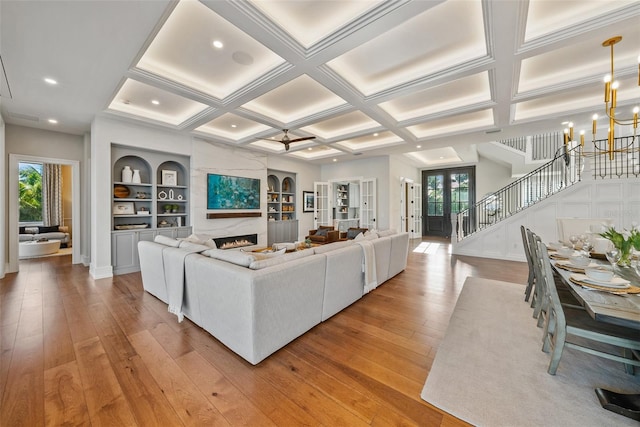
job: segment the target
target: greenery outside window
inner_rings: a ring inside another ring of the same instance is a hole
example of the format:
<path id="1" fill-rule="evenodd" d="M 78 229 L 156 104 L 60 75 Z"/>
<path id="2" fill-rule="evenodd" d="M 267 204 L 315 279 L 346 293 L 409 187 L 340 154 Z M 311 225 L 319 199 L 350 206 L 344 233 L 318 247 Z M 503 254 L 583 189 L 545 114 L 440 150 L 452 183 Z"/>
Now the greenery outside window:
<path id="1" fill-rule="evenodd" d="M 19 162 L 19 223 L 43 223 L 42 197 L 42 172 L 43 166 L 41 163 Z"/>

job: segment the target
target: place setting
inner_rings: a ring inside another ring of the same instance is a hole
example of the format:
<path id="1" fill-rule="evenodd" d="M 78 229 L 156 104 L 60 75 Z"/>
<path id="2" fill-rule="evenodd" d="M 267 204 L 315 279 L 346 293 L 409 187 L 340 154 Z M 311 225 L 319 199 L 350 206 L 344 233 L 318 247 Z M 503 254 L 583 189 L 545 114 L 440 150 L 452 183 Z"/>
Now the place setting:
<path id="1" fill-rule="evenodd" d="M 631 294 L 640 294 L 640 287 L 633 286 L 630 281 L 616 275 L 611 268 L 601 266 L 597 267 L 584 269 L 584 274 L 579 273 L 575 273 L 570 276 L 570 280 L 574 283 L 584 288 L 597 290 L 620 295 Z"/>

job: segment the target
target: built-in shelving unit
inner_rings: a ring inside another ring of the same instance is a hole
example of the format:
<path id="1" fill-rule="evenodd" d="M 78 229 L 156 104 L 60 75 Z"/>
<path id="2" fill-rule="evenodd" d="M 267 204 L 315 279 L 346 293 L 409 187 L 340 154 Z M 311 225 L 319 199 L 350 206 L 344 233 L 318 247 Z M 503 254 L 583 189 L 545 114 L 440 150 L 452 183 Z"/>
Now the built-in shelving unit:
<path id="1" fill-rule="evenodd" d="M 191 234 L 189 207 L 189 157 L 114 145 L 112 145 L 112 185 L 113 189 L 112 218 L 112 265 L 114 274 L 122 274 L 140 270 L 136 243 L 141 240 L 153 240 L 158 233 L 171 237 L 186 237 Z M 132 182 L 123 172 L 126 167 L 133 172 Z"/>
<path id="2" fill-rule="evenodd" d="M 296 183 L 295 176 L 291 173 L 269 170 L 267 180 L 267 207 L 268 229 L 268 246 L 274 243 L 297 241 L 298 227 L 298 222 L 296 219 Z"/>
<path id="3" fill-rule="evenodd" d="M 349 184 L 337 184 L 335 188 L 336 201 L 335 202 L 335 212 L 334 219 L 345 219 L 349 218 Z"/>

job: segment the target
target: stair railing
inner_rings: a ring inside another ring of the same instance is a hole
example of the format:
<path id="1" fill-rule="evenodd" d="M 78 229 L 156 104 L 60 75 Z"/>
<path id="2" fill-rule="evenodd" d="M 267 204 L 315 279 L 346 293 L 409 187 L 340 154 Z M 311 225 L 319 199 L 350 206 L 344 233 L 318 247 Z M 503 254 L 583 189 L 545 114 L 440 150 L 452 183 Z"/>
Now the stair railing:
<path id="1" fill-rule="evenodd" d="M 468 209 L 452 215 L 452 241 L 460 241 L 466 237 L 486 228 L 582 180 L 585 173 L 594 179 L 640 178 L 640 139 L 636 134 L 616 138 L 610 148 L 606 139 L 594 141 L 585 147 L 573 142 L 558 148 L 552 160 L 512 183 L 484 198 Z M 550 134 L 543 145 L 548 148 L 557 142 L 557 134 Z M 587 172 L 583 172 L 586 165 L 590 166 Z"/>
<path id="2" fill-rule="evenodd" d="M 578 144 L 572 148 L 567 145 L 557 150 L 552 160 L 499 190 L 487 196 L 469 208 L 452 216 L 453 241 L 459 241 L 504 219 L 580 181 L 584 158 L 581 154 L 581 148 Z"/>

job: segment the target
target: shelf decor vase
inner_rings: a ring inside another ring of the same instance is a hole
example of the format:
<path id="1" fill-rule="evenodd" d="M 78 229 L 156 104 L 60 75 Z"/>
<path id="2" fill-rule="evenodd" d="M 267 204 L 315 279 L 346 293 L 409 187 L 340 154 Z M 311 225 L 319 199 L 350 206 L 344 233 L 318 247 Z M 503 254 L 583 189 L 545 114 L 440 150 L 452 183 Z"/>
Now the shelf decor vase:
<path id="1" fill-rule="evenodd" d="M 140 170 L 136 169 L 133 170 L 132 179 L 131 183 L 141 183 L 141 181 Z"/>
<path id="2" fill-rule="evenodd" d="M 123 170 L 122 171 L 121 182 L 127 183 L 131 183 L 132 181 L 133 176 L 133 172 L 129 166 L 124 166 Z"/>

